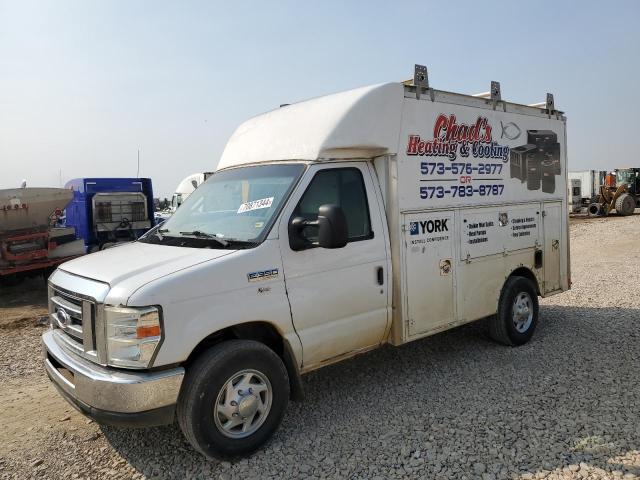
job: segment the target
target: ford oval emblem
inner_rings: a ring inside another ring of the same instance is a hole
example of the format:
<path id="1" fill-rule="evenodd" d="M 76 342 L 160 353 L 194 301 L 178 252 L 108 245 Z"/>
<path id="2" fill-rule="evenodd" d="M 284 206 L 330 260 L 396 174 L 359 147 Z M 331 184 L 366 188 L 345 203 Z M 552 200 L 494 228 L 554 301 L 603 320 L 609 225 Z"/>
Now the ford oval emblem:
<path id="1" fill-rule="evenodd" d="M 59 326 L 64 329 L 66 327 L 71 324 L 71 317 L 67 311 L 61 308 L 60 307 L 57 311 L 57 318 Z"/>

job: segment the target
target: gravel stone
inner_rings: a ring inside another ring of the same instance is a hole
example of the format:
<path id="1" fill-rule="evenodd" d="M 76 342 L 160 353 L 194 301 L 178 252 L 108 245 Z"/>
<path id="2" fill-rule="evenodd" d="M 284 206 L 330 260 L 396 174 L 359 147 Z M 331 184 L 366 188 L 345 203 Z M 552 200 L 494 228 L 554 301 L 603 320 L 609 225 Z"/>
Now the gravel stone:
<path id="1" fill-rule="evenodd" d="M 387 479 L 426 478 L 522 480 L 528 478 L 567 479 L 632 479 L 640 477 L 640 240 L 640 216 L 571 222 L 572 290 L 540 301 L 540 324 L 530 344 L 510 349 L 489 341 L 486 321 L 480 321 L 396 348 L 388 346 L 304 376 L 305 402 L 290 404 L 280 429 L 266 446 L 247 458 L 220 462 L 207 460 L 191 448 L 175 425 L 148 429 L 115 428 L 89 423 L 60 397 L 47 379 L 40 359 L 40 336 L 46 328 L 34 321 L 46 313 L 46 290 L 41 282 L 27 285 L 40 296 L 34 304 L 24 300 L 12 289 L 0 289 L 0 474 L 0 479 L 48 478 L 171 479 L 227 479 L 274 478 Z"/>

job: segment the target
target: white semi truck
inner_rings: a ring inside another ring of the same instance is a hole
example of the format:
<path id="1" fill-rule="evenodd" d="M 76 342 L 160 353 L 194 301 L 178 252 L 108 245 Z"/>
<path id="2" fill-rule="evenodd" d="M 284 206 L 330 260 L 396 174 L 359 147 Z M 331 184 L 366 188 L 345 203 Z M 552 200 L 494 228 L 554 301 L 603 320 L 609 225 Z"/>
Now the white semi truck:
<path id="1" fill-rule="evenodd" d="M 156 217 L 162 221 L 168 219 L 193 192 L 212 175 L 212 172 L 193 173 L 181 180 L 173 193 L 170 205 L 165 209 L 156 213 Z"/>
<path id="2" fill-rule="evenodd" d="M 231 136 L 213 176 L 193 193 L 171 218 L 138 241 L 63 264 L 49 279 L 51 329 L 43 335 L 44 364 L 50 378 L 66 399 L 97 422 L 141 426 L 178 422 L 188 441 L 207 457 L 241 456 L 261 446 L 278 427 L 289 400 L 302 398 L 302 374 L 387 344 L 400 345 L 488 316 L 489 334 L 500 343 L 514 347 L 530 340 L 538 322 L 538 299 L 565 291 L 570 288 L 565 116 L 555 109 L 551 95 L 543 105 L 527 106 L 503 101 L 497 82 L 487 96 L 469 96 L 429 88 L 425 67 L 416 66 L 413 82 L 373 85 L 286 106 L 248 120 Z"/>
<path id="3" fill-rule="evenodd" d="M 581 205 L 586 208 L 596 201 L 600 193 L 600 187 L 605 184 L 605 177 L 610 172 L 599 170 L 586 170 L 582 171 L 569 171 L 568 176 L 570 182 L 574 180 L 579 180 L 581 189 Z"/>
<path id="4" fill-rule="evenodd" d="M 206 172 L 202 173 L 195 173 L 188 176 L 179 183 L 172 197 L 170 208 L 171 213 L 175 213 L 178 207 L 205 181 L 211 176 L 212 172 Z"/>
<path id="5" fill-rule="evenodd" d="M 580 213 L 582 209 L 583 205 L 582 188 L 582 183 L 581 179 L 577 178 L 569 178 L 568 195 L 569 213 Z"/>

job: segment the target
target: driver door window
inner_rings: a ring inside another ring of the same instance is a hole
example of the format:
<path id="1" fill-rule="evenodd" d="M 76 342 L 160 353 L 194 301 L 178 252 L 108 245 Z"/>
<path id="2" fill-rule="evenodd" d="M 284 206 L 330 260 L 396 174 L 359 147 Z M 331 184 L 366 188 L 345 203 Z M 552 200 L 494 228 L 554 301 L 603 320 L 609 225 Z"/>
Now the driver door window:
<path id="1" fill-rule="evenodd" d="M 337 169 L 325 169 L 317 172 L 295 209 L 292 217 L 301 217 L 309 221 L 317 220 L 319 206 L 326 204 L 334 204 L 342 207 L 347 221 L 349 242 L 373 238 L 367 197 L 362 174 L 358 168 L 339 168 Z M 316 227 L 306 227 L 301 234 L 310 242 L 317 242 L 318 232 Z"/>

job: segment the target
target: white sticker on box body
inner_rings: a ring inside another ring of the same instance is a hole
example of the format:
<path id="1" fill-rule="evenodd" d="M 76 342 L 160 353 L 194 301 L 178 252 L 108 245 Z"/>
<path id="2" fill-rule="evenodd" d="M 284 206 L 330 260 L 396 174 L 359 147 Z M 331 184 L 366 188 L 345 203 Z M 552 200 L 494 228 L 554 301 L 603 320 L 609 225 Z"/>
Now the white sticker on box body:
<path id="1" fill-rule="evenodd" d="M 540 242 L 539 217 L 540 210 L 539 205 L 534 206 L 526 205 L 505 205 L 497 207 L 476 208 L 470 210 L 462 211 L 462 224 L 461 249 L 462 259 L 468 259 L 508 252 L 534 247 Z"/>
<path id="2" fill-rule="evenodd" d="M 248 202 L 241 204 L 237 212 L 238 214 L 243 213 L 254 210 L 266 208 L 271 208 L 274 198 L 275 197 L 270 197 Z"/>

